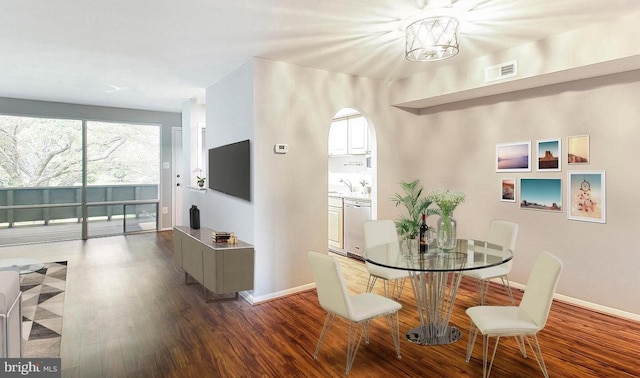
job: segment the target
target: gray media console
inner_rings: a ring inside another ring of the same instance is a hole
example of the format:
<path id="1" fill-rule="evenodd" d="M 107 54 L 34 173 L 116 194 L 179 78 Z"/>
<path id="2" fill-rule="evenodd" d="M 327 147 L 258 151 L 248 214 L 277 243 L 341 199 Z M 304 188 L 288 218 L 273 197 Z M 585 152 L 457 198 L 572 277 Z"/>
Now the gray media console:
<path id="1" fill-rule="evenodd" d="M 211 237 L 213 230 L 205 228 L 195 229 L 185 226 L 177 226 L 173 229 L 175 253 L 174 257 L 177 264 L 185 270 L 185 283 L 190 284 L 189 276 L 205 287 L 205 299 L 209 301 L 223 299 L 238 299 L 238 291 L 253 290 L 254 278 L 254 249 L 252 245 L 240 241 L 234 245 L 226 243 L 213 243 Z M 215 294 L 211 299 L 210 293 Z"/>

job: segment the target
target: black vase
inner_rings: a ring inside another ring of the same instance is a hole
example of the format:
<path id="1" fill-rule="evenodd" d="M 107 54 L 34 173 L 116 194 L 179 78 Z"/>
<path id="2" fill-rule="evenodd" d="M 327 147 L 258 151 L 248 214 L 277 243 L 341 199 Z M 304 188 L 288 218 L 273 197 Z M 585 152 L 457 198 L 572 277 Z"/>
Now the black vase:
<path id="1" fill-rule="evenodd" d="M 193 229 L 200 229 L 200 213 L 198 208 L 194 205 L 193 204 L 189 211 L 190 215 L 190 227 Z"/>

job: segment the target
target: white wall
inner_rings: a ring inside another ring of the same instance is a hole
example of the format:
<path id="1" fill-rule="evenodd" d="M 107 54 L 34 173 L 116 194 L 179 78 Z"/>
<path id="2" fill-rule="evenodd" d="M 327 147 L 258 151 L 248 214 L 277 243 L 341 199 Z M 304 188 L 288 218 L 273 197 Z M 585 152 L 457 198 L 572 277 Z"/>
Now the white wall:
<path id="1" fill-rule="evenodd" d="M 565 260 L 565 269 L 558 288 L 560 294 L 626 314 L 640 314 L 640 302 L 634 301 L 636 288 L 640 286 L 640 256 L 635 252 L 633 236 L 640 212 L 632 192 L 639 182 L 634 175 L 635 164 L 634 141 L 640 140 L 640 112 L 637 97 L 640 87 L 640 71 L 634 71 L 453 103 L 420 110 L 420 116 L 393 107 L 388 104 L 389 87 L 383 82 L 259 59 L 255 59 L 207 91 L 207 126 L 212 127 L 211 115 L 216 115 L 220 133 L 229 133 L 228 143 L 246 137 L 252 138 L 253 168 L 253 198 L 250 204 L 207 192 L 208 208 L 205 223 L 214 228 L 247 232 L 239 236 L 256 245 L 256 269 L 254 299 L 258 302 L 306 287 L 312 282 L 305 254 L 310 249 L 325 251 L 327 247 L 327 140 L 331 119 L 339 108 L 352 107 L 365 114 L 376 134 L 378 159 L 378 218 L 395 218 L 402 212 L 388 200 L 398 189 L 398 181 L 420 178 L 426 188 L 457 188 L 467 192 L 467 200 L 455 213 L 463 237 L 483 237 L 491 218 L 513 219 L 520 224 L 521 230 L 512 277 L 516 283 L 525 283 L 534 257 L 540 250 L 547 249 Z M 580 134 L 591 134 L 591 164 L 577 168 L 607 171 L 607 224 L 568 221 L 565 214 L 519 209 L 517 204 L 500 202 L 500 177 L 558 177 L 566 181 L 566 159 L 561 172 L 513 174 L 495 173 L 495 144 L 516 141 L 561 138 Z M 289 143 L 288 155 L 273 154 L 275 143 Z M 243 222 L 253 222 L 253 230 L 244 229 Z"/>
<path id="2" fill-rule="evenodd" d="M 613 22 L 602 23 L 556 35 L 550 38 L 529 43 L 470 61 L 464 61 L 451 65 L 435 66 L 424 73 L 392 82 L 389 103 L 399 106 L 417 109 L 462 101 L 475 98 L 528 89 L 564 82 L 640 69 L 640 46 L 637 42 L 637 36 L 640 32 L 640 13 L 632 13 Z M 514 60 L 517 60 L 517 76 L 513 78 L 485 83 L 485 68 Z"/>
<path id="3" fill-rule="evenodd" d="M 635 300 L 640 282 L 640 254 L 636 253 L 634 235 L 640 222 L 640 202 L 634 200 L 634 193 L 640 182 L 636 169 L 636 141 L 640 140 L 640 106 L 637 95 L 640 91 L 640 70 L 612 75 L 475 100 L 429 109 L 429 114 L 419 117 L 418 132 L 428 141 L 425 146 L 434 164 L 424 177 L 430 186 L 462 189 L 467 195 L 467 201 L 455 212 L 461 236 L 482 237 L 486 232 L 488 221 L 493 218 L 510 219 L 520 223 L 520 234 L 511 279 L 525 284 L 535 256 L 542 250 L 550 250 L 563 260 L 565 267 L 557 290 L 560 294 L 635 314 L 640 314 L 640 302 Z M 495 144 L 530 140 L 535 149 L 536 140 L 561 137 L 563 145 L 563 159 L 562 172 L 536 172 L 535 167 L 531 173 L 495 173 Z M 606 170 L 606 224 L 583 222 L 566 219 L 566 177 L 569 170 Z M 520 209 L 518 204 L 499 201 L 500 178 L 559 178 L 563 179 L 563 214 Z M 590 134 L 590 164 L 567 166 L 566 161 L 566 136 Z"/>
<path id="4" fill-rule="evenodd" d="M 381 82 L 255 58 L 256 139 L 255 181 L 256 185 L 255 202 L 255 214 L 256 224 L 255 243 L 257 247 L 256 265 L 261 271 L 261 277 L 256 276 L 256 297 L 264 299 L 310 284 L 312 280 L 306 257 L 307 250 L 326 251 L 328 247 L 327 226 L 328 134 L 332 119 L 338 110 L 345 107 L 355 108 L 369 118 L 377 119 L 380 125 L 391 122 L 394 113 L 401 117 L 408 117 L 400 111 L 389 111 L 381 100 L 385 96 L 377 96 L 387 90 Z M 289 143 L 289 153 L 285 155 L 274 154 L 273 147 L 275 143 Z"/>
<path id="5" fill-rule="evenodd" d="M 254 124 L 253 109 L 253 74 L 252 63 L 250 62 L 241 67 L 219 82 L 207 89 L 206 98 L 206 149 L 248 139 L 252 140 L 252 164 L 255 164 L 255 143 L 253 143 Z M 233 232 L 242 240 L 249 243 L 254 243 L 254 226 L 253 203 L 212 190 L 203 191 L 193 189 L 184 191 L 184 203 L 186 211 L 194 204 L 200 209 L 201 227 L 206 227 L 216 230 Z M 252 181 L 252 192 L 256 191 Z"/>
<path id="6" fill-rule="evenodd" d="M 252 145 L 252 201 L 248 202 L 213 191 L 185 191 L 185 208 L 196 204 L 201 210 L 201 223 L 203 227 L 236 232 L 239 238 L 255 245 L 255 286 L 252 300 L 258 302 L 299 290 L 313 283 L 305 255 L 308 250 L 326 251 L 328 246 L 327 233 L 327 200 L 328 134 L 332 118 L 339 109 L 346 107 L 356 108 L 369 118 L 376 120 L 372 128 L 409 123 L 414 117 L 400 110 L 387 108 L 383 101 L 387 88 L 382 82 L 259 59 L 254 59 L 207 89 L 207 148 L 250 138 Z M 285 155 L 274 154 L 273 146 L 277 143 L 289 143 L 289 153 Z"/>
<path id="7" fill-rule="evenodd" d="M 206 108 L 204 104 L 198 104 L 196 99 L 189 99 L 183 103 L 182 110 L 182 149 L 183 153 L 182 164 L 182 175 L 181 180 L 183 200 L 182 201 L 182 219 L 185 223 L 177 225 L 189 225 L 189 210 L 193 204 L 199 207 L 203 199 L 204 192 L 200 192 L 192 187 L 194 185 L 191 179 L 192 173 L 194 166 L 193 162 L 196 152 L 194 141 L 196 137 L 193 133 L 197 131 L 197 127 L 198 123 L 206 122 Z"/>

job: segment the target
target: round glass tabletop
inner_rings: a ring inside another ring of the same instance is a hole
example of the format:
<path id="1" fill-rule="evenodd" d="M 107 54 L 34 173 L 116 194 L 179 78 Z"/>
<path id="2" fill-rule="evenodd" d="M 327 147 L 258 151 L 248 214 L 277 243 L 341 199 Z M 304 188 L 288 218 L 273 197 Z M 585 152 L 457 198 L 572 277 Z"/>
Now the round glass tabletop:
<path id="1" fill-rule="evenodd" d="M 39 270 L 43 268 L 44 264 L 38 260 L 27 258 L 10 258 L 6 259 L 0 259 L 0 271 L 17 271 L 20 275 L 34 272 Z"/>

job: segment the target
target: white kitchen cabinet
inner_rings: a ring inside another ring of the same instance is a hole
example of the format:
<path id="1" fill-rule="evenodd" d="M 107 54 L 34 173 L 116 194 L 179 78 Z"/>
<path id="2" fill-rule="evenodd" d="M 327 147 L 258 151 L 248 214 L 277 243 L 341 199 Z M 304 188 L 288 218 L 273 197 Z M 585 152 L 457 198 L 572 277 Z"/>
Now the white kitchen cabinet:
<path id="1" fill-rule="evenodd" d="M 328 216 L 328 233 L 329 247 L 340 249 L 344 249 L 343 222 L 343 199 L 339 197 L 329 197 Z"/>
<path id="2" fill-rule="evenodd" d="M 350 118 L 348 124 L 348 154 L 364 154 L 369 153 L 369 132 L 367 123 L 365 118 L 361 116 L 362 117 Z"/>
<path id="3" fill-rule="evenodd" d="M 347 119 L 344 119 L 332 122 L 329 135 L 329 156 L 344 155 L 348 154 L 348 124 Z"/>
<path id="4" fill-rule="evenodd" d="M 362 116 L 349 117 L 333 121 L 330 129 L 329 138 L 329 156 L 351 155 L 366 154 L 370 152 L 369 145 L 369 131 L 366 119 Z"/>

